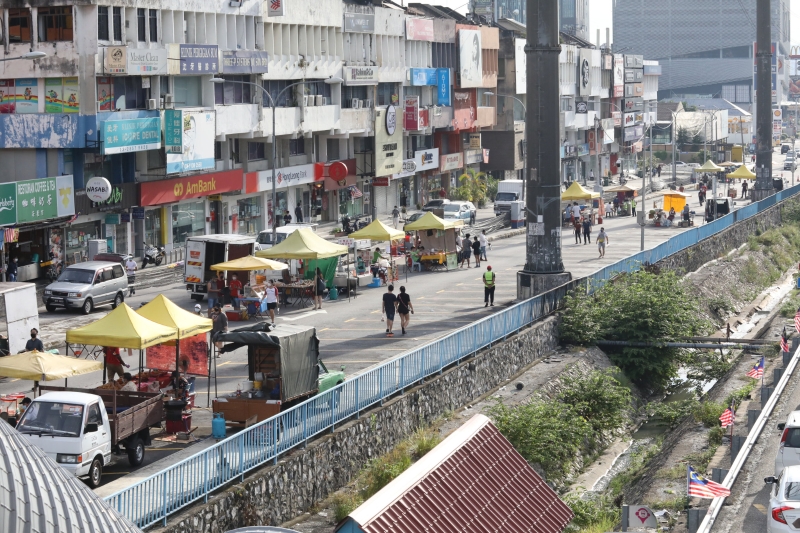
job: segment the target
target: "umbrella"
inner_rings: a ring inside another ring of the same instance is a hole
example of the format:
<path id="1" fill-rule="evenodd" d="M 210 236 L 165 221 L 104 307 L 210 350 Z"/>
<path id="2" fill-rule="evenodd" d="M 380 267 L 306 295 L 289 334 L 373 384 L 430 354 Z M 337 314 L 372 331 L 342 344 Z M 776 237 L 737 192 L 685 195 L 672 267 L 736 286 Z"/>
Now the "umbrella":
<path id="1" fill-rule="evenodd" d="M 38 381 L 48 381 L 67 378 L 103 369 L 103 361 L 93 361 L 43 352 L 33 351 L 0 358 L 0 375 L 14 378 Z"/>
<path id="2" fill-rule="evenodd" d="M 271 270 L 280 270 L 289 269 L 287 264 L 260 257 L 251 256 L 247 256 L 241 258 L 213 265 L 209 268 L 214 271 L 248 271 Z"/>
<path id="3" fill-rule="evenodd" d="M 753 180 L 757 177 L 753 172 L 748 169 L 745 165 L 742 165 L 737 169 L 726 176 L 730 178 L 745 179 Z"/>
<path id="4" fill-rule="evenodd" d="M 397 230 L 389 227 L 377 219 L 362 229 L 350 234 L 348 238 L 355 239 L 367 239 L 375 241 L 390 241 L 404 239 L 405 235 L 405 232 L 401 230 Z"/>

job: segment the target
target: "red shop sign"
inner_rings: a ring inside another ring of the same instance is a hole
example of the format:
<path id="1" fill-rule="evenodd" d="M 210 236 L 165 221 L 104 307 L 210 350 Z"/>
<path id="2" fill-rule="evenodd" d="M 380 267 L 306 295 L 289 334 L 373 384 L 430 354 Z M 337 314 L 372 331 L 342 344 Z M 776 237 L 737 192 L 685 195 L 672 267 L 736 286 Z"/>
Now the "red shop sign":
<path id="1" fill-rule="evenodd" d="M 388 187 L 389 185 L 389 177 L 387 176 L 385 177 L 377 177 L 373 178 L 372 183 L 373 186 L 384 187 Z"/>
<path id="2" fill-rule="evenodd" d="M 197 198 L 229 192 L 241 191 L 243 187 L 243 173 L 241 169 L 210 173 L 178 178 L 140 183 L 140 206 L 148 206 L 164 204 L 192 198 Z"/>

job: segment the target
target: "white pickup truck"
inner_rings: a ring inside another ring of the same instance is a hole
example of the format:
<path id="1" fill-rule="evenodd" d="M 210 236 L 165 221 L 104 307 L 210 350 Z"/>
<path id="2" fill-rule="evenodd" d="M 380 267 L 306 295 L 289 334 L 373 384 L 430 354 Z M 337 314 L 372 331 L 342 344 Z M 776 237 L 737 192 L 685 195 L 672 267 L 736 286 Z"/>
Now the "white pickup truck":
<path id="1" fill-rule="evenodd" d="M 124 448 L 131 466 L 138 466 L 144 461 L 144 446 L 150 444 L 149 427 L 159 425 L 164 418 L 163 395 L 159 393 L 125 392 L 98 389 L 90 391 L 57 387 L 42 387 L 42 391 L 51 390 L 32 401 L 15 428 L 30 441 L 63 467 L 80 478 L 86 478 L 90 486 L 95 487 L 100 485 L 103 467 L 110 463 L 112 453 L 121 453 Z"/>

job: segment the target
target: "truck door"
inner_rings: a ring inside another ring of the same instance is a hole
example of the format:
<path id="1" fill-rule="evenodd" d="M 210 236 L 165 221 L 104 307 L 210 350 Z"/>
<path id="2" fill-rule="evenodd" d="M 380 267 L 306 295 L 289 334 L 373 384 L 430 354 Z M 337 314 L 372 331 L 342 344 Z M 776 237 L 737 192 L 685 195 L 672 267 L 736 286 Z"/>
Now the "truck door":
<path id="1" fill-rule="evenodd" d="M 84 428 L 90 424 L 97 424 L 98 430 L 94 432 L 84 432 L 82 450 L 84 464 L 90 464 L 93 459 L 96 455 L 103 455 L 103 464 L 105 465 L 110 454 L 110 437 L 108 434 L 108 428 L 103 419 L 98 401 L 88 406 L 86 418 L 86 424 Z M 109 448 L 107 452 L 104 449 Z"/>
<path id="2" fill-rule="evenodd" d="M 204 276 L 205 251 L 206 247 L 204 241 L 196 241 L 189 238 L 186 242 L 185 282 L 188 284 L 201 284 L 205 281 Z"/>

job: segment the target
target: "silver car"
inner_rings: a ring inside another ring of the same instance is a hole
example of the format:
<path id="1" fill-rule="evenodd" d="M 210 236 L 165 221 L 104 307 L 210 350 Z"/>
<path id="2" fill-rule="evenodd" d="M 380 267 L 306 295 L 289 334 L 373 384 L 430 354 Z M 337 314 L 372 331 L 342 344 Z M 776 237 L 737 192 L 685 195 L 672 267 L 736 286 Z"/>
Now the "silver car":
<path id="1" fill-rule="evenodd" d="M 89 314 L 97 306 L 108 304 L 115 308 L 124 301 L 124 295 L 128 287 L 128 281 L 125 272 L 119 263 L 99 261 L 92 261 L 72 265 L 64 269 L 56 281 L 46 287 L 43 298 L 47 312 L 54 312 L 57 308 L 74 309 L 79 309 L 85 314 Z"/>

